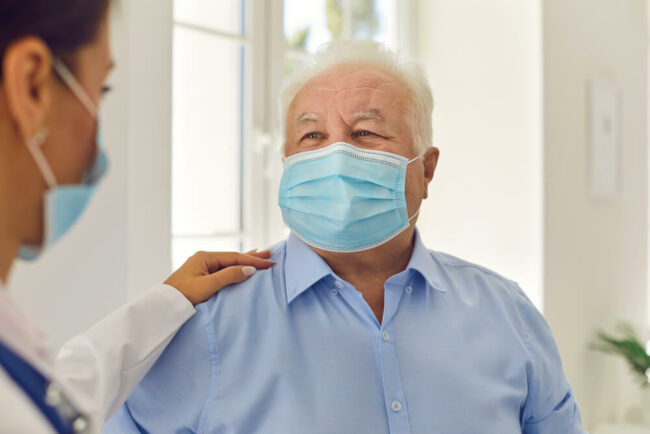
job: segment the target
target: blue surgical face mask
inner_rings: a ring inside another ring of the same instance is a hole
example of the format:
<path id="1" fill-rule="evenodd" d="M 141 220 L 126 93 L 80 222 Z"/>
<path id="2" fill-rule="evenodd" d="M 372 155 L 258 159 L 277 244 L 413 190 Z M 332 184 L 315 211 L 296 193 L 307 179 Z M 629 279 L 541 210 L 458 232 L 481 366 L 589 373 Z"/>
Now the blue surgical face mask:
<path id="1" fill-rule="evenodd" d="M 279 201 L 284 221 L 297 237 L 313 247 L 334 252 L 356 252 L 373 248 L 385 243 L 407 229 L 419 210 L 408 217 L 405 193 L 405 179 L 408 165 L 420 157 L 409 160 L 401 156 L 381 151 L 361 149 L 349 144 L 340 142 L 321 149 L 300 153 L 285 159 L 284 170 L 279 191 Z"/>
<path id="2" fill-rule="evenodd" d="M 95 159 L 82 178 L 81 183 L 73 185 L 58 185 L 55 176 L 40 147 L 46 139 L 46 133 L 38 134 L 26 143 L 49 188 L 44 197 L 43 234 L 44 238 L 41 246 L 22 245 L 19 253 L 19 257 L 26 260 L 32 260 L 38 257 L 43 250 L 51 246 L 57 241 L 71 228 L 81 215 L 96 190 L 97 184 L 106 172 L 108 165 L 108 161 L 101 144 L 101 135 L 98 122 L 96 139 L 97 149 Z M 98 116 L 97 108 L 88 95 L 61 60 L 56 59 L 54 63 L 55 70 L 88 111 L 95 120 Z"/>

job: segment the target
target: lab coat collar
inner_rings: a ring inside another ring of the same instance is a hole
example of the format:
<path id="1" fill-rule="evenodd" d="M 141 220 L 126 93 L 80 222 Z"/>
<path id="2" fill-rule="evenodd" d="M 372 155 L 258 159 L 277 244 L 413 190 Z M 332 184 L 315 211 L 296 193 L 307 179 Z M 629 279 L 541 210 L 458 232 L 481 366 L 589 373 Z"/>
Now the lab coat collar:
<path id="1" fill-rule="evenodd" d="M 44 332 L 28 318 L 24 315 L 14 302 L 7 288 L 0 286 L 0 340 L 13 351 L 40 371 L 47 376 L 51 375 L 53 358 L 47 343 L 46 336 Z"/>

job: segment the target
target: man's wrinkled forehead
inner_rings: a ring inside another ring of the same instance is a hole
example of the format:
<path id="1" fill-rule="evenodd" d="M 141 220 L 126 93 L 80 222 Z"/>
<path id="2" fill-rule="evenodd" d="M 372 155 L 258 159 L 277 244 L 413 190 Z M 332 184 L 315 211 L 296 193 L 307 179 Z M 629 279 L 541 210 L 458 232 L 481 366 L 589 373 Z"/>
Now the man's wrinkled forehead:
<path id="1" fill-rule="evenodd" d="M 318 92 L 339 92 L 352 91 L 358 89 L 375 89 L 387 91 L 402 91 L 403 85 L 394 76 L 374 66 L 354 65 L 343 65 L 326 71 L 318 75 L 307 82 L 299 92 L 299 94 Z"/>
<path id="2" fill-rule="evenodd" d="M 290 110 L 292 117 L 289 121 L 294 123 L 314 120 L 314 113 L 318 113 L 326 104 L 335 103 L 341 111 L 349 115 L 363 114 L 362 118 L 379 120 L 383 120 L 387 115 L 386 111 L 393 109 L 400 109 L 406 98 L 405 86 L 390 75 L 373 67 L 357 67 L 353 69 L 337 69 L 323 73 L 307 82 L 297 94 L 292 103 Z"/>

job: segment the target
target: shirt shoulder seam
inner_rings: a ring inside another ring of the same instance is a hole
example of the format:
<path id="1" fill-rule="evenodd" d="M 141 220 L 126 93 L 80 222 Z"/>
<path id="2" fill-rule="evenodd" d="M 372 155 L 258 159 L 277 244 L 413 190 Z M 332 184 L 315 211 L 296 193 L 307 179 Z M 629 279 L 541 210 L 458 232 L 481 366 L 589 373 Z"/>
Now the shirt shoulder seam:
<path id="1" fill-rule="evenodd" d="M 202 321 L 204 334 L 208 345 L 210 366 L 210 378 L 208 391 L 199 419 L 197 430 L 198 433 L 202 433 L 207 432 L 207 426 L 210 412 L 209 411 L 209 403 L 212 401 L 216 394 L 216 385 L 218 361 L 218 354 L 216 345 L 216 341 L 209 317 L 205 311 L 206 306 L 201 304 L 202 305 L 197 305 L 197 313 L 199 313 Z"/>
<path id="2" fill-rule="evenodd" d="M 442 265 L 454 268 L 470 268 L 479 272 L 481 272 L 491 276 L 507 284 L 512 287 L 513 286 L 518 287 L 517 283 L 507 278 L 488 268 L 452 256 L 445 253 L 429 250 L 429 252 L 433 259 L 439 261 Z"/>

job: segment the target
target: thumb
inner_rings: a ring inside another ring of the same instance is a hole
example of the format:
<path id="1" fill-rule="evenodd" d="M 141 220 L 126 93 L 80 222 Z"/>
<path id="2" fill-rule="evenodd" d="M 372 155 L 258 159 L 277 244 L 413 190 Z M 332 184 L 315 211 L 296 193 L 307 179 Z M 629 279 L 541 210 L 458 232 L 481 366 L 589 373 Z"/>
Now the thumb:
<path id="1" fill-rule="evenodd" d="M 236 265 L 234 266 L 226 267 L 206 277 L 211 287 L 212 293 L 215 293 L 224 287 L 232 284 L 241 282 L 247 279 L 257 271 L 255 267 L 244 265 Z"/>

